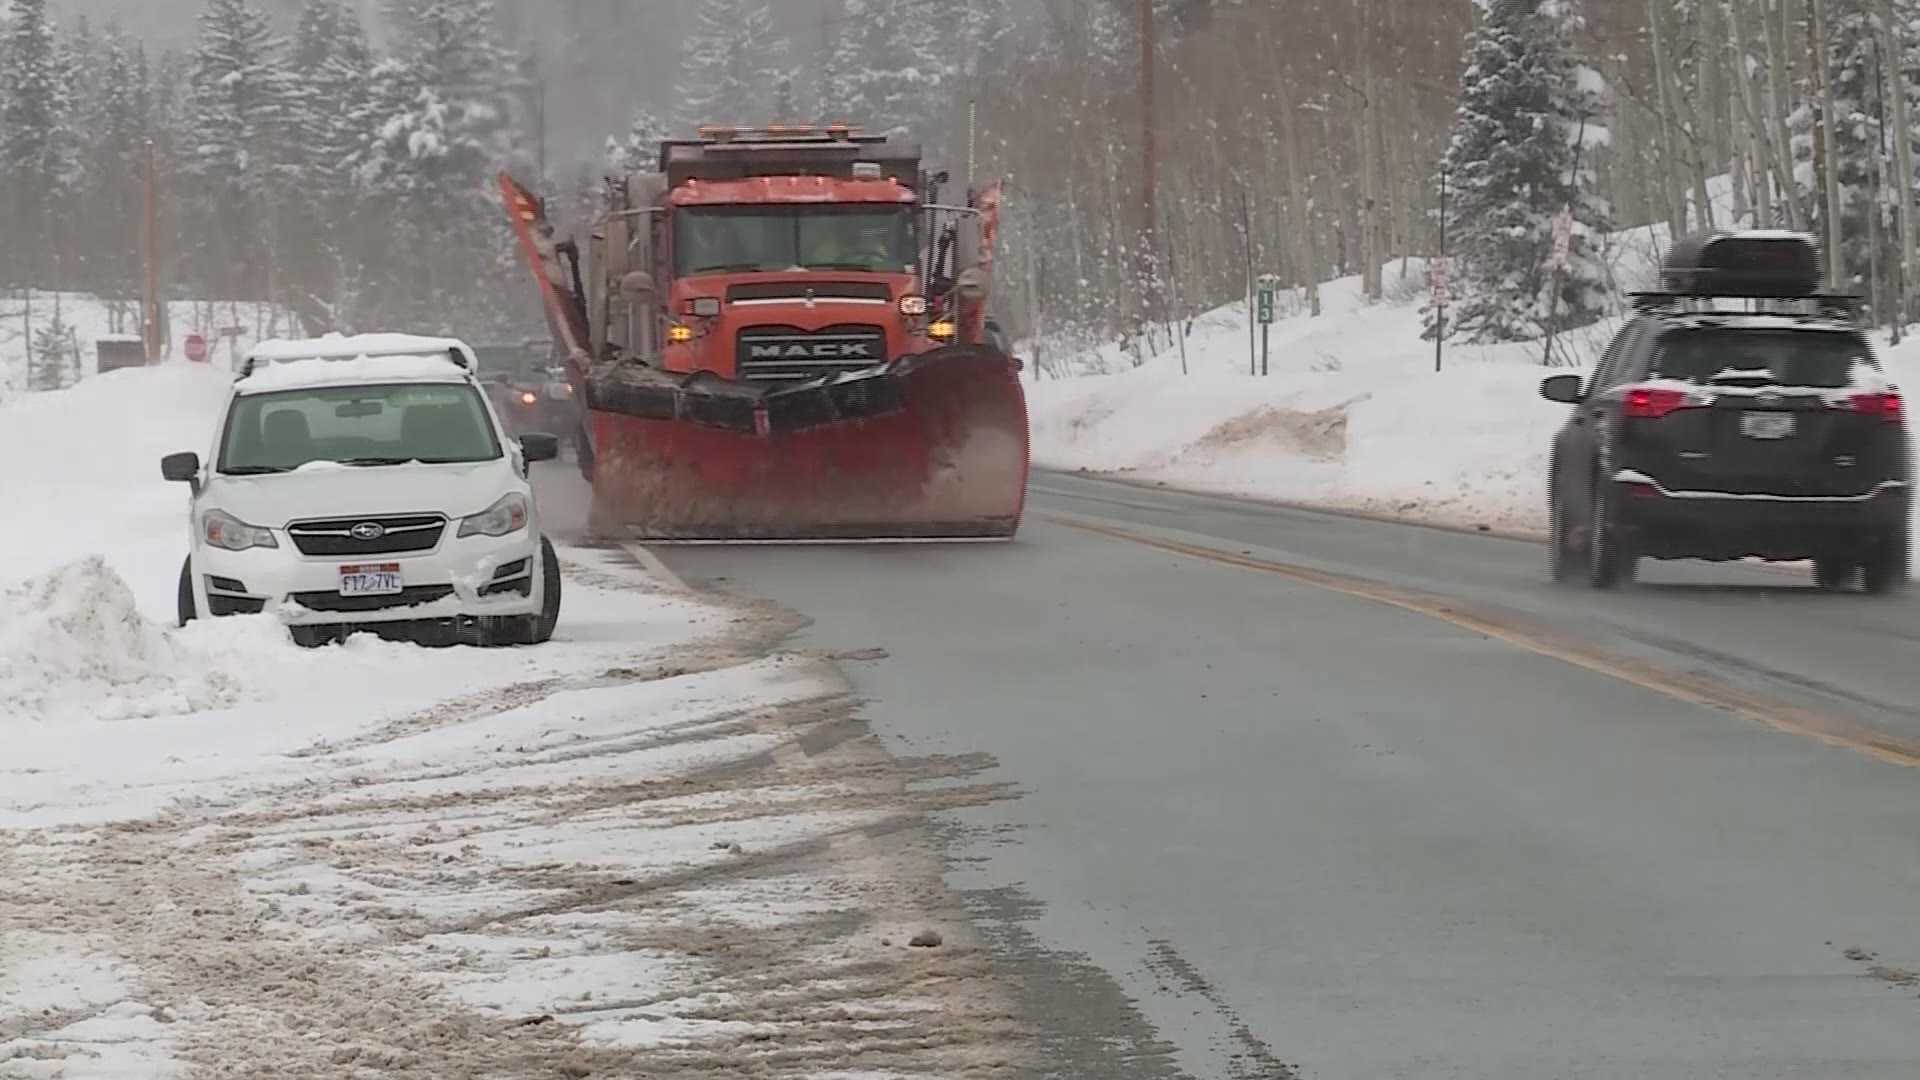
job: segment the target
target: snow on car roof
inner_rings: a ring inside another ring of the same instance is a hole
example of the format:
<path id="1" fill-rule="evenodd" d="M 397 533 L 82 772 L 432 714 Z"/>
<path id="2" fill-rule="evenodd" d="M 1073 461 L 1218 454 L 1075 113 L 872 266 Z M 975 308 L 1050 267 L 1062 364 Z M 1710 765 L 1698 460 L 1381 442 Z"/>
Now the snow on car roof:
<path id="1" fill-rule="evenodd" d="M 345 335 L 335 333 L 312 339 L 275 339 L 261 342 L 248 352 L 249 359 L 277 363 L 294 360 L 317 359 L 351 359 L 367 356 L 450 355 L 456 353 L 465 358 L 469 366 L 473 365 L 474 351 L 464 342 L 457 339 L 392 333 Z"/>
<path id="2" fill-rule="evenodd" d="M 406 354 L 373 354 L 341 359 L 304 358 L 275 362 L 257 368 L 236 383 L 236 392 L 242 395 L 316 386 L 365 385 L 402 382 L 466 382 L 469 378 L 468 371 L 443 353 L 434 355 Z"/>

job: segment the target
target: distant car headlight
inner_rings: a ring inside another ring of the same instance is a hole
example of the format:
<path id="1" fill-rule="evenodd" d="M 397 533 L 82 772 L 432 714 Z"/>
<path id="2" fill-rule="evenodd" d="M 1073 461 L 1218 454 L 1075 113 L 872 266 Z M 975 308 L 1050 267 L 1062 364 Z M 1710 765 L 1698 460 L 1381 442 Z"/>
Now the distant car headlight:
<path id="1" fill-rule="evenodd" d="M 457 534 L 461 538 L 478 535 L 497 537 L 507 536 L 528 526 L 529 506 L 525 496 L 516 493 L 505 496 L 481 513 L 462 518 Z"/>
<path id="2" fill-rule="evenodd" d="M 530 406 L 536 404 L 539 400 L 538 396 L 534 391 L 522 391 L 519 396 L 522 403 Z"/>
<path id="3" fill-rule="evenodd" d="M 242 551 L 254 548 L 275 549 L 279 546 L 271 530 L 247 524 L 219 510 L 209 510 L 202 517 L 202 534 L 206 544 L 231 551 Z"/>

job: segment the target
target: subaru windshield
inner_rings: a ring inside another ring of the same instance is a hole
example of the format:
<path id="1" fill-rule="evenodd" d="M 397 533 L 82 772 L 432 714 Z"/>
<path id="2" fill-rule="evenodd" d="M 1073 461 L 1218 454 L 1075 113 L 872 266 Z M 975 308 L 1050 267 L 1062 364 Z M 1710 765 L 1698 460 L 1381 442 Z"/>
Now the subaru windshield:
<path id="1" fill-rule="evenodd" d="M 314 387 L 243 396 L 235 399 L 222 441 L 219 471 L 236 475 L 283 472 L 318 462 L 363 466 L 421 463 L 434 464 L 482 462 L 499 458 L 502 450 L 480 397 L 472 387 L 460 384 L 408 384 Z"/>

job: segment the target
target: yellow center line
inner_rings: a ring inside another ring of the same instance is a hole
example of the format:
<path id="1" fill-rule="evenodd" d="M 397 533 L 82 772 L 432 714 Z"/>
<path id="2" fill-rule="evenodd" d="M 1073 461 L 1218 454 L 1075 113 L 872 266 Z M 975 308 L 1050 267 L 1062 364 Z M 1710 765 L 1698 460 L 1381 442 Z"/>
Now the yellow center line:
<path id="1" fill-rule="evenodd" d="M 1869 755 L 1888 764 L 1920 768 L 1920 739 L 1907 738 L 1775 700 L 1703 675 L 1661 671 L 1507 616 L 1476 613 L 1438 596 L 1405 590 L 1361 578 L 1145 535 L 1131 530 L 1057 514 L 1041 514 L 1051 523 L 1175 554 L 1264 573 L 1432 618 L 1520 649 L 1693 705 L 1726 711 L 1779 731 Z"/>

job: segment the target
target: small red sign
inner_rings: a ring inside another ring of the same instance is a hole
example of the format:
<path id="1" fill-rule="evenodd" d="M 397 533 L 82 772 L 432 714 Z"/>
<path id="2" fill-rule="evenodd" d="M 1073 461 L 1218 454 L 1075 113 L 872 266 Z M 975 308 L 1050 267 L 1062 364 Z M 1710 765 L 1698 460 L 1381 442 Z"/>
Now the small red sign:
<path id="1" fill-rule="evenodd" d="M 185 355 L 190 362 L 203 363 L 208 360 L 208 346 L 205 337 L 197 333 L 187 335 L 184 342 Z"/>

